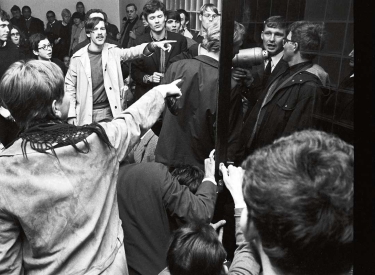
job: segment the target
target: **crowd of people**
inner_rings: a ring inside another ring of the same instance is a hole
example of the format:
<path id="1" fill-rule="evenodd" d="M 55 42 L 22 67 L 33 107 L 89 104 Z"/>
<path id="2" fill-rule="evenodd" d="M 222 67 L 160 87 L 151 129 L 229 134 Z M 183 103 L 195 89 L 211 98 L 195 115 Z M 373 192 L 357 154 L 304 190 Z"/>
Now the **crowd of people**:
<path id="1" fill-rule="evenodd" d="M 353 262 L 353 146 L 330 134 L 318 130 L 314 116 L 316 97 L 327 85 L 329 76 L 322 67 L 314 63 L 314 59 L 324 46 L 324 28 L 322 24 L 307 21 L 287 22 L 283 16 L 272 16 L 264 21 L 261 37 L 267 55 L 261 65 L 243 68 L 232 67 L 228 127 L 227 163 L 219 163 L 228 198 L 221 200 L 215 172 L 216 119 L 221 41 L 221 16 L 215 4 L 205 4 L 199 9 L 200 31 L 189 30 L 190 14 L 183 9 L 167 10 L 161 0 L 148 0 L 139 16 L 136 4 L 128 4 L 120 30 L 109 22 L 107 14 L 101 9 L 86 10 L 83 2 L 78 2 L 74 14 L 67 9 L 61 10 L 62 21 L 56 19 L 55 11 L 46 11 L 47 24 L 32 16 L 30 6 L 11 8 L 12 18 L 0 8 L 0 141 L 4 148 L 0 151 L 0 274 L 88 274 L 235 275 L 342 275 L 351 274 Z M 240 51 L 247 30 L 241 23 L 234 21 L 232 58 Z M 222 230 L 233 240 L 233 252 L 222 239 Z"/>

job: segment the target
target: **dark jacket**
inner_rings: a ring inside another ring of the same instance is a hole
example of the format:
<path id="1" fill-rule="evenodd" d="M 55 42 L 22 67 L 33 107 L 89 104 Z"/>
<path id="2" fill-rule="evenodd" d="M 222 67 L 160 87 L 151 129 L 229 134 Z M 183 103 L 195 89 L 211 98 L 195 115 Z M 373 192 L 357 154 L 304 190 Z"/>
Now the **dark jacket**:
<path id="1" fill-rule="evenodd" d="M 166 255 L 169 242 L 173 229 L 176 229 L 176 222 L 180 223 L 199 222 L 209 223 L 212 219 L 216 197 L 216 187 L 212 182 L 206 181 L 202 182 L 198 188 L 196 194 L 191 193 L 187 186 L 183 186 L 168 172 L 168 168 L 159 163 L 141 163 L 139 164 L 132 164 L 120 167 L 117 186 L 119 212 L 125 237 L 124 242 L 127 260 L 129 268 L 143 275 L 151 275 L 158 274 L 166 265 Z"/>
<path id="2" fill-rule="evenodd" d="M 38 33 L 43 33 L 44 35 L 44 25 L 43 21 L 37 18 L 33 17 L 32 17 L 28 20 L 30 20 L 30 25 L 28 29 L 27 26 L 27 21 L 24 17 L 23 20 L 24 21 L 20 23 L 20 26 L 19 26 L 24 33 L 27 39 L 29 39 L 31 35 Z"/>
<path id="3" fill-rule="evenodd" d="M 247 98 L 248 102 L 248 112 L 245 117 L 246 118 L 249 113 L 254 106 L 256 102 L 265 88 L 274 80 L 276 76 L 283 72 L 289 67 L 287 62 L 281 58 L 274 68 L 265 85 L 264 87 L 263 85 L 264 69 L 264 64 L 258 65 L 259 66 L 254 66 L 251 71 L 254 78 L 254 80 L 250 87 L 244 92 L 244 96 Z"/>
<path id="4" fill-rule="evenodd" d="M 177 79 L 184 79 L 181 87 L 182 95 L 177 102 L 177 116 L 173 115 L 170 110 L 166 110 L 161 131 L 155 153 L 156 161 L 163 163 L 169 166 L 177 166 L 182 164 L 195 165 L 203 168 L 204 164 L 204 160 L 215 147 L 215 140 L 218 81 L 219 74 L 218 69 L 218 61 L 208 56 L 201 55 L 191 59 L 183 60 L 173 63 L 169 68 L 164 79 L 165 83 L 169 83 Z M 228 159 L 233 161 L 233 155 L 238 149 L 240 134 L 240 130 L 242 125 L 241 106 L 241 95 L 237 93 L 237 89 L 233 89 L 231 93 L 231 102 L 227 105 L 230 109 L 228 151 L 227 155 Z"/>
<path id="5" fill-rule="evenodd" d="M 136 101 L 137 100 L 148 91 L 155 86 L 160 85 L 157 83 L 144 83 L 142 78 L 146 75 L 151 75 L 155 72 L 159 72 L 160 57 L 160 53 L 161 49 L 157 49 L 153 55 L 147 57 L 143 57 L 133 62 L 132 63 L 131 75 L 136 84 L 135 92 L 134 96 Z M 185 37 L 179 34 L 174 33 L 167 31 L 167 40 L 176 40 L 176 42 L 171 44 L 172 48 L 169 52 L 165 52 L 166 56 L 165 61 L 166 67 L 171 58 L 177 55 L 182 52 L 187 50 L 187 42 Z M 150 32 L 136 38 L 136 45 L 152 42 Z"/>
<path id="6" fill-rule="evenodd" d="M 310 63 L 299 64 L 299 68 L 293 70 L 293 67 L 279 73 L 263 92 L 255 104 L 244 124 L 242 134 L 242 141 L 244 145 L 242 151 L 244 158 L 258 148 L 271 144 L 276 139 L 282 136 L 288 135 L 296 131 L 312 127 L 314 128 L 313 111 L 315 96 L 320 92 L 321 86 L 325 86 L 328 75 L 320 66 Z M 307 69 L 306 67 L 286 83 L 281 85 L 287 78 L 285 74 L 292 74 L 300 69 L 305 65 L 310 65 L 311 67 Z M 270 87 L 274 87 L 274 91 L 265 102 L 265 98 Z M 279 82 L 282 77 L 283 79 Z"/>

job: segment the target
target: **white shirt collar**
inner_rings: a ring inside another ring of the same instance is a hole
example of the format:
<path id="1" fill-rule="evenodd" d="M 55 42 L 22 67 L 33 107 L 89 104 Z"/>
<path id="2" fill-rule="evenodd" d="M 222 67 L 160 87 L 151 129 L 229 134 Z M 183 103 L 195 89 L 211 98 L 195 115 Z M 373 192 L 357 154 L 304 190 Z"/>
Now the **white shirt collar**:
<path id="1" fill-rule="evenodd" d="M 280 52 L 280 53 L 276 55 L 271 57 L 272 62 L 271 65 L 271 73 L 275 67 L 281 59 L 283 56 L 283 51 Z M 265 66 L 264 68 L 266 68 L 268 62 L 266 59 Z"/>

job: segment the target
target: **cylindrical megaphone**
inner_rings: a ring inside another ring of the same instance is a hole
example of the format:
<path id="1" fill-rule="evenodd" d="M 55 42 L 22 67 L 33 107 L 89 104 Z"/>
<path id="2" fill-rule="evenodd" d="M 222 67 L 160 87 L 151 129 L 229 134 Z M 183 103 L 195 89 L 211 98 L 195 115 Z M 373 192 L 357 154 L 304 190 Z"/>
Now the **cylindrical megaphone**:
<path id="1" fill-rule="evenodd" d="M 232 63 L 233 67 L 239 67 L 246 68 L 251 67 L 255 65 L 258 65 L 263 64 L 263 61 L 268 58 L 268 52 L 259 47 L 254 47 L 256 48 L 241 49 L 237 55 L 233 58 Z"/>

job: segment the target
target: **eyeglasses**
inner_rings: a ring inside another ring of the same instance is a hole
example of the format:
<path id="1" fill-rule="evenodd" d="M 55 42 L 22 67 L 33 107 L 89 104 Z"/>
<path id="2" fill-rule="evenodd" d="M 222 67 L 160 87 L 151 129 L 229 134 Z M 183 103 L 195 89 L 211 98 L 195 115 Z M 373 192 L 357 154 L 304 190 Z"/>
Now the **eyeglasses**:
<path id="1" fill-rule="evenodd" d="M 286 38 L 284 38 L 283 41 L 283 46 L 287 43 L 297 43 L 297 42 L 290 40 Z"/>
<path id="2" fill-rule="evenodd" d="M 220 15 L 214 14 L 212 14 L 204 13 L 203 16 L 209 19 L 211 18 L 214 19 L 218 17 Z"/>
<path id="3" fill-rule="evenodd" d="M 17 33 L 11 33 L 11 37 L 17 36 L 21 36 L 20 35 L 17 31 Z"/>
<path id="4" fill-rule="evenodd" d="M 53 46 L 52 44 L 47 44 L 43 46 L 38 48 L 39 49 L 48 50 L 48 48 L 51 48 L 52 50 Z"/>

